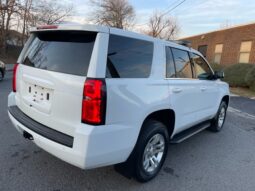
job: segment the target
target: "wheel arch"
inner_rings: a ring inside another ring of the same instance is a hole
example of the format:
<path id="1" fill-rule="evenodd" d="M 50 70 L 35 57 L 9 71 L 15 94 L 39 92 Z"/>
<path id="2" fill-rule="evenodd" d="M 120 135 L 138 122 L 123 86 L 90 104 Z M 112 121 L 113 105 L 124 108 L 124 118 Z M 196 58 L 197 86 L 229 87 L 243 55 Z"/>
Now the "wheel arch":
<path id="1" fill-rule="evenodd" d="M 229 105 L 230 96 L 229 95 L 225 95 L 224 97 L 223 95 L 221 102 L 223 101 L 226 102 L 227 106 Z"/>
<path id="2" fill-rule="evenodd" d="M 3 80 L 5 75 L 4 69 L 0 68 L 0 79 Z"/>
<path id="3" fill-rule="evenodd" d="M 139 132 L 137 137 L 136 142 L 132 150 L 132 151 L 126 161 L 122 163 L 120 163 L 114 166 L 115 170 L 124 176 L 129 178 L 133 177 L 135 173 L 134 168 L 132 168 L 132 165 L 134 165 L 135 159 L 136 154 L 137 156 L 136 148 L 138 144 L 138 141 L 141 135 L 141 134 L 145 128 L 145 126 L 144 124 L 149 120 L 156 120 L 162 122 L 167 128 L 167 130 L 169 135 L 169 139 L 174 131 L 175 121 L 175 113 L 173 110 L 169 109 L 160 109 L 162 110 L 157 110 L 153 112 L 148 114 L 144 119 L 141 124 Z"/>
<path id="4" fill-rule="evenodd" d="M 142 124 L 139 134 L 140 136 L 140 134 L 145 126 L 144 127 L 145 122 L 152 119 L 152 120 L 156 120 L 164 124 L 167 128 L 168 133 L 169 137 L 170 138 L 174 131 L 175 123 L 175 112 L 171 109 L 162 109 L 153 112 L 147 115 Z"/>

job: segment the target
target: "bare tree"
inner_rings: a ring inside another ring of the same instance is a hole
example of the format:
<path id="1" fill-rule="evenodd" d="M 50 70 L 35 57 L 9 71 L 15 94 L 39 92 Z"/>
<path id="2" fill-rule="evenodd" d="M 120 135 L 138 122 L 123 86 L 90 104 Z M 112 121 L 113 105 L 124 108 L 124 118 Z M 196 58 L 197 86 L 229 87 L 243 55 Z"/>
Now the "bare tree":
<path id="1" fill-rule="evenodd" d="M 64 4 L 59 0 L 50 0 L 52 1 L 44 0 L 23 0 L 24 2 L 22 6 L 22 10 L 21 15 L 23 23 L 22 30 L 22 41 L 24 44 L 29 33 L 29 28 L 34 27 L 38 25 L 51 24 L 55 24 L 60 23 L 65 19 L 70 16 L 71 16 L 74 11 L 74 8 L 72 4 Z"/>
<path id="2" fill-rule="evenodd" d="M 72 15 L 74 11 L 74 8 L 72 4 L 64 4 L 59 0 L 50 0 L 52 1 L 44 0 L 37 0 L 34 5 L 32 17 L 31 16 L 32 21 L 32 25 L 45 24 L 54 24 L 62 22 L 64 19 Z"/>
<path id="3" fill-rule="evenodd" d="M 52 1 L 46 0 L 0 0 L 0 53 L 5 53 L 6 51 L 7 43 L 11 29 L 15 29 L 21 32 L 21 44 L 23 45 L 26 40 L 29 32 L 29 28 L 33 26 L 47 24 L 53 24 L 62 22 L 64 19 L 72 14 L 74 10 L 72 4 L 64 3 L 60 0 L 50 0 Z"/>
<path id="4" fill-rule="evenodd" d="M 28 26 L 31 18 L 30 17 L 32 13 L 31 12 L 32 6 L 33 4 L 33 0 L 25 0 L 23 6 L 21 6 L 20 15 L 22 19 L 22 40 L 21 38 L 22 45 L 24 45 L 26 38 L 28 36 L 27 32 L 28 34 Z M 18 19 L 18 24 L 20 24 L 20 19 Z"/>
<path id="5" fill-rule="evenodd" d="M 148 26 L 148 30 L 145 31 L 145 33 L 151 36 L 160 38 L 168 40 L 172 40 L 176 38 L 180 31 L 180 28 L 175 18 L 169 16 L 167 17 L 163 14 L 159 12 L 155 11 L 151 17 L 150 17 Z"/>
<path id="6" fill-rule="evenodd" d="M 11 24 L 11 20 L 12 20 L 14 15 L 18 13 L 18 1 L 14 0 L 0 0 L 0 23 L 1 21 L 0 28 L 0 49 L 2 54 L 5 54 L 6 52 L 6 41 L 9 34 L 9 32 Z"/>
<path id="7" fill-rule="evenodd" d="M 92 13 L 92 19 L 95 23 L 109 26 L 123 29 L 124 28 L 130 28 L 134 23 L 135 15 L 135 11 L 132 5 L 129 4 L 128 0 L 90 0 L 95 9 Z"/>
<path id="8" fill-rule="evenodd" d="M 219 28 L 222 29 L 226 29 L 232 27 L 233 25 L 231 21 L 227 19 L 228 20 L 226 20 L 220 24 Z"/>

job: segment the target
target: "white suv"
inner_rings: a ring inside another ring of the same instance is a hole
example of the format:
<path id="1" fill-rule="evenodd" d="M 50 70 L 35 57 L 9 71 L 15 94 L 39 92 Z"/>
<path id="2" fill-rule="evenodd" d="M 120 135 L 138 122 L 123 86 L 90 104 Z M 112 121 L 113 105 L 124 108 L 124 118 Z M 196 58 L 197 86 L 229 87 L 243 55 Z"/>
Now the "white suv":
<path id="1" fill-rule="evenodd" d="M 214 131 L 220 131 L 223 126 L 229 101 L 229 86 L 218 78 L 223 77 L 223 73 L 214 73 L 207 62 L 199 52 L 190 48 L 173 42 L 161 40 L 144 35 L 108 27 L 85 25 L 60 25 L 39 27 L 33 30 L 14 68 L 13 89 L 8 98 L 8 108 L 9 116 L 15 127 L 27 138 L 43 149 L 61 159 L 82 169 L 86 169 L 115 164 L 116 169 L 124 175 L 135 177 L 138 181 L 145 182 L 155 177 L 161 168 L 166 157 L 169 142 L 178 143 L 204 129 L 208 128 Z"/>

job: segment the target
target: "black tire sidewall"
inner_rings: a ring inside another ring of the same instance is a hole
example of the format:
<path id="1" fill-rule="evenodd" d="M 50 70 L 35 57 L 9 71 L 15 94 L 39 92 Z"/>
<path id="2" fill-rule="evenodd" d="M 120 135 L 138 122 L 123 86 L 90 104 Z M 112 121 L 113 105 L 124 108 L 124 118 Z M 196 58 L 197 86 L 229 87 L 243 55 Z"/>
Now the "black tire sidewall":
<path id="1" fill-rule="evenodd" d="M 150 180 L 156 176 L 160 170 L 165 160 L 167 154 L 168 146 L 168 139 L 169 139 L 167 130 L 165 126 L 161 123 L 157 121 L 151 120 L 150 120 L 144 124 L 143 129 L 139 137 L 136 147 L 135 158 L 136 158 L 135 163 L 135 170 L 136 178 L 141 182 L 146 182 Z M 163 155 L 160 163 L 157 168 L 153 173 L 149 173 L 144 170 L 143 165 L 143 157 L 144 151 L 146 146 L 149 141 L 155 134 L 161 134 L 164 138 L 165 142 L 165 146 Z"/>
<path id="2" fill-rule="evenodd" d="M 4 78 L 4 73 L 1 69 L 0 71 L 0 80 L 1 82 Z"/>
<path id="3" fill-rule="evenodd" d="M 221 103 L 216 116 L 212 123 L 211 131 L 212 130 L 217 132 L 220 131 L 223 127 L 225 122 L 227 111 L 227 104 L 225 102 L 221 102 Z M 221 110 L 224 106 L 225 110 L 225 115 L 223 123 L 221 127 L 218 126 L 219 115 L 220 115 Z"/>

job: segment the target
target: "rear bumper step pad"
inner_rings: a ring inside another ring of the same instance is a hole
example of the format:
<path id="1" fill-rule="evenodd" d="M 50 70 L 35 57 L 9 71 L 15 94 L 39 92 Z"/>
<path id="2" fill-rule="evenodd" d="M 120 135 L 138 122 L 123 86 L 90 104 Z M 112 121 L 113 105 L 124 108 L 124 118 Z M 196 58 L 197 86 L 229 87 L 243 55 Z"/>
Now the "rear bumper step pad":
<path id="1" fill-rule="evenodd" d="M 70 136 L 55 130 L 48 127 L 42 124 L 37 122 L 29 117 L 25 114 L 16 106 L 10 106 L 8 109 L 9 113 L 18 121 L 23 125 L 29 129 L 40 135 L 53 141 L 59 143 L 68 147 L 72 148 L 73 144 L 73 137 Z"/>

